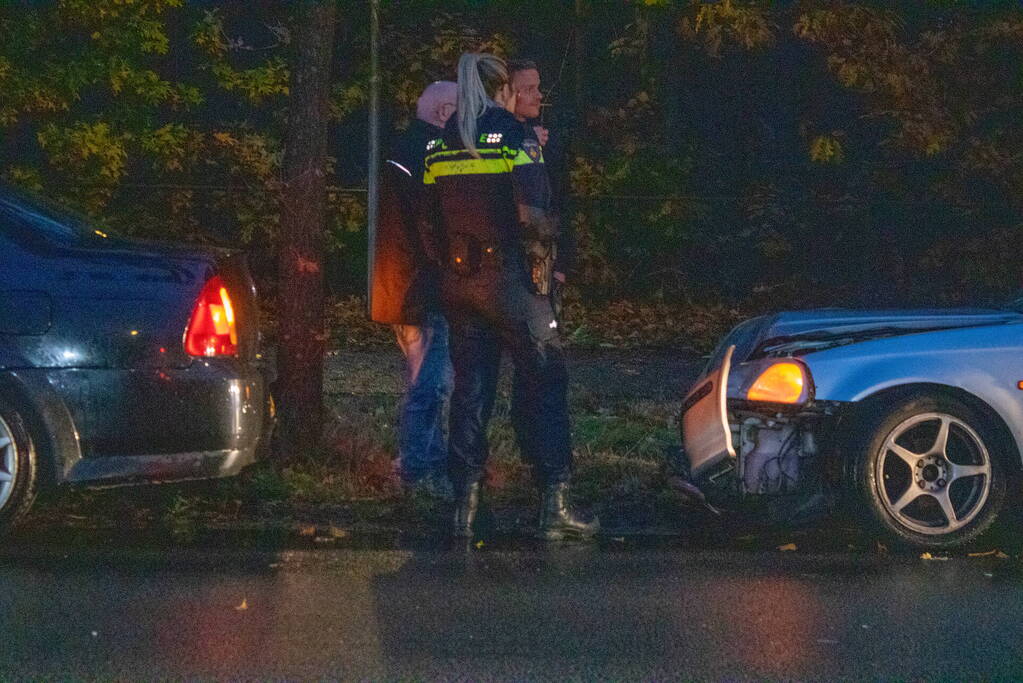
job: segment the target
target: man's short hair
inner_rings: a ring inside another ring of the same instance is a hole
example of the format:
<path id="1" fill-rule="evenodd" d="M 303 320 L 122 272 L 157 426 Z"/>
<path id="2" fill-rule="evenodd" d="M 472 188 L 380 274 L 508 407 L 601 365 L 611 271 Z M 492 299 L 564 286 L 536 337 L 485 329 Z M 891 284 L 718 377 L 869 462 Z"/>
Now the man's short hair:
<path id="1" fill-rule="evenodd" d="M 539 70 L 536 62 L 528 59 L 512 59 L 507 61 L 507 63 L 509 78 L 513 76 L 517 72 L 529 70 Z"/>

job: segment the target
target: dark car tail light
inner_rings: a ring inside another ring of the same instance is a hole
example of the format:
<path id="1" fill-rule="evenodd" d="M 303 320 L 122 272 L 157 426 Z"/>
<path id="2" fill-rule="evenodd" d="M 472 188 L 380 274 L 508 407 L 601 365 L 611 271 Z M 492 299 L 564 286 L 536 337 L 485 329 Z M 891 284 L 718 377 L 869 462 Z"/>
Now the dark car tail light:
<path id="1" fill-rule="evenodd" d="M 238 335 L 234 309 L 230 297 L 222 279 L 218 276 L 213 276 L 205 285 L 195 305 L 185 336 L 185 350 L 189 355 L 208 357 L 238 355 Z"/>

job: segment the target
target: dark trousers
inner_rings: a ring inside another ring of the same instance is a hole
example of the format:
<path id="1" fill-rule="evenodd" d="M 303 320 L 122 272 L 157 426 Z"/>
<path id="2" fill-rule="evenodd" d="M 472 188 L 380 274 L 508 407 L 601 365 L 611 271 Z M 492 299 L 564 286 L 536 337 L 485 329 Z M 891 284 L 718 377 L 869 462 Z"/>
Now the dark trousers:
<path id="1" fill-rule="evenodd" d="M 494 292 L 486 307 L 487 297 L 456 298 L 448 308 L 451 356 L 455 377 L 455 384 L 451 400 L 449 440 L 449 468 L 453 483 L 459 487 L 481 479 L 489 452 L 486 430 L 493 408 L 502 352 L 508 352 L 515 368 L 512 407 L 512 422 L 523 457 L 533 465 L 539 482 L 546 485 L 567 481 L 573 465 L 567 397 L 567 371 L 554 316 L 549 299 L 523 291 Z"/>

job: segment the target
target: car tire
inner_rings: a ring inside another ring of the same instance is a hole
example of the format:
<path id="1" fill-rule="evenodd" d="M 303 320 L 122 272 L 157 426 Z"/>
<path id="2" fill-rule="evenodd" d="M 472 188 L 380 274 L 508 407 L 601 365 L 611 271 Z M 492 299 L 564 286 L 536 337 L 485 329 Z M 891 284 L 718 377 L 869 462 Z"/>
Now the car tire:
<path id="1" fill-rule="evenodd" d="M 872 400 L 864 404 L 848 440 L 848 487 L 855 493 L 853 503 L 875 528 L 895 542 L 926 550 L 946 550 L 963 546 L 977 539 L 994 524 L 1005 504 L 1008 474 L 1009 448 L 985 416 L 953 397 L 934 394 Z"/>
<path id="2" fill-rule="evenodd" d="M 37 496 L 39 480 L 38 458 L 34 440 L 22 414 L 0 401 L 0 534 L 8 532 L 29 509 Z"/>

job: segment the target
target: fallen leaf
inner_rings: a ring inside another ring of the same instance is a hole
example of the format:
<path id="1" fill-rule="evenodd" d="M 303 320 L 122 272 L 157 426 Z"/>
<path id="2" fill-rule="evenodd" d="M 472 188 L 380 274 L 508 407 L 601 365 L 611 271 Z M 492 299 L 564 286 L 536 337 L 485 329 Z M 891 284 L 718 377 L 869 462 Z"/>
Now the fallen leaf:
<path id="1" fill-rule="evenodd" d="M 1001 551 L 997 551 L 994 556 L 999 559 L 1008 559 L 1009 555 Z"/>
<path id="2" fill-rule="evenodd" d="M 786 551 L 794 551 L 798 549 L 795 543 L 789 543 L 787 544 L 781 545 L 777 547 L 777 550 L 785 552 Z"/>
<path id="3" fill-rule="evenodd" d="M 876 542 L 876 549 L 878 553 L 882 554 L 886 554 L 888 551 L 888 549 L 886 545 L 880 542 Z"/>
<path id="4" fill-rule="evenodd" d="M 484 545 L 484 541 L 480 540 L 475 545 L 476 549 L 482 549 Z"/>
<path id="5" fill-rule="evenodd" d="M 332 537 L 336 539 L 340 539 L 347 538 L 349 534 L 348 530 L 333 526 L 329 527 L 329 532 Z"/>
<path id="6" fill-rule="evenodd" d="M 243 598 L 242 603 L 237 606 L 234 608 L 238 611 L 243 611 L 248 609 L 247 600 L 248 599 Z"/>
<path id="7" fill-rule="evenodd" d="M 316 532 L 316 528 L 315 525 L 299 525 L 298 530 L 298 535 L 305 537 L 311 536 L 315 536 Z"/>
<path id="8" fill-rule="evenodd" d="M 993 556 L 1000 551 L 994 550 L 989 551 L 977 552 L 968 553 L 968 557 L 982 557 Z"/>
<path id="9" fill-rule="evenodd" d="M 950 558 L 946 556 L 935 556 L 928 552 L 925 552 L 920 555 L 920 559 L 931 561 L 946 561 Z"/>

